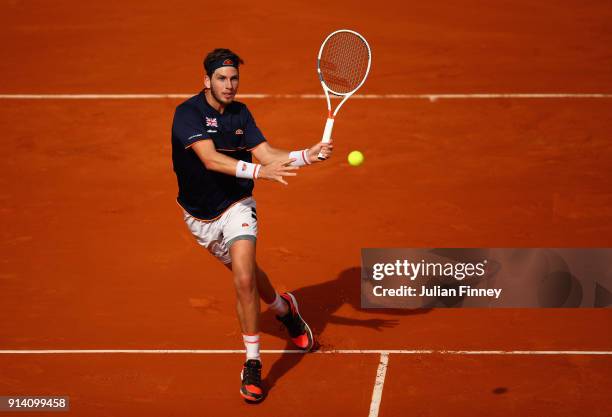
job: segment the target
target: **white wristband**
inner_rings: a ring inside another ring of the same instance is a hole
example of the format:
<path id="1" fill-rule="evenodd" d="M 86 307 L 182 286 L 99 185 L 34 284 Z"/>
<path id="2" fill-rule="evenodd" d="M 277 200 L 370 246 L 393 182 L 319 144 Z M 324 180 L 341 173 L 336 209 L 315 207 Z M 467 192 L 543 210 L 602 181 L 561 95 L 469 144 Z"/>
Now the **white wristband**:
<path id="1" fill-rule="evenodd" d="M 257 179 L 261 165 L 257 164 L 250 163 L 240 160 L 236 163 L 236 172 L 235 176 L 239 178 L 253 179 Z"/>
<path id="2" fill-rule="evenodd" d="M 308 158 L 308 149 L 304 149 L 306 150 L 294 151 L 293 151 L 289 153 L 289 157 L 290 159 L 294 159 L 296 160 L 291 163 L 291 166 L 302 166 L 311 164 L 311 163 Z"/>

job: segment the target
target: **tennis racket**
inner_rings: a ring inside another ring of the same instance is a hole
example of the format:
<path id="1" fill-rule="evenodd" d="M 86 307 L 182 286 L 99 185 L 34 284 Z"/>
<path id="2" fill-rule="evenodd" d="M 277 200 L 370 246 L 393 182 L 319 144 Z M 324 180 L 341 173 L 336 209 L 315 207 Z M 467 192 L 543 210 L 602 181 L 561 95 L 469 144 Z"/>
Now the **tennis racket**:
<path id="1" fill-rule="evenodd" d="M 343 104 L 362 86 L 368 75 L 371 64 L 371 51 L 368 43 L 364 37 L 355 31 L 343 29 L 331 33 L 323 42 L 318 53 L 317 69 L 322 87 L 325 92 L 328 110 L 328 116 L 322 138 L 322 143 L 329 143 L 331 136 L 335 118 Z M 340 103 L 332 113 L 330 94 L 343 97 Z M 322 160 L 326 159 L 320 152 L 317 159 Z"/>

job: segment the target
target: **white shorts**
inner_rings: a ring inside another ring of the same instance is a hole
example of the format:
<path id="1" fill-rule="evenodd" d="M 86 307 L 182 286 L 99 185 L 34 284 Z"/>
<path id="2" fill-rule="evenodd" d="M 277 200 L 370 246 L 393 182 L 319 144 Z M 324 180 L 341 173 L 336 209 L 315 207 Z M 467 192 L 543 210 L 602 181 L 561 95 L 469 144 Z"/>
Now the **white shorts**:
<path id="1" fill-rule="evenodd" d="M 257 222 L 256 205 L 255 201 L 251 196 L 234 204 L 221 215 L 218 219 L 211 221 L 204 221 L 196 219 L 184 210 L 184 221 L 198 243 L 206 249 L 224 264 L 231 263 L 231 258 L 229 249 L 235 241 L 245 239 L 256 240 L 257 234 Z"/>

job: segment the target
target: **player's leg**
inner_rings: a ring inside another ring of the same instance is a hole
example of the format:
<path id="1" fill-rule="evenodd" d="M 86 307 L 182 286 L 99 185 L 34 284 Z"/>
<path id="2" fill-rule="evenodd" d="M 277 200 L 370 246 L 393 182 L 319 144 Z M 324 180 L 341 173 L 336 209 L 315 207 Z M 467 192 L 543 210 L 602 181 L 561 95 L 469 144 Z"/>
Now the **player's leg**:
<path id="1" fill-rule="evenodd" d="M 269 279 L 266 273 L 256 264 L 256 277 L 258 290 L 261 300 L 265 303 L 269 305 L 273 303 L 276 299 L 277 293 Z"/>
<path id="2" fill-rule="evenodd" d="M 255 241 L 252 240 L 242 239 L 233 242 L 229 250 L 232 261 L 231 267 L 237 300 L 237 310 L 240 324 L 243 334 L 255 334 L 259 332 L 258 324 L 260 309 L 259 295 L 256 275 L 255 252 Z"/>
<path id="3" fill-rule="evenodd" d="M 204 247 L 214 256 L 232 271 L 236 291 L 238 316 L 243 335 L 243 339 L 247 352 L 247 359 L 243 366 L 241 374 L 241 387 L 240 392 L 243 397 L 251 401 L 260 401 L 263 397 L 263 390 L 261 386 L 261 362 L 259 356 L 259 336 L 258 329 L 259 305 L 255 269 L 255 246 L 256 226 L 240 229 L 241 223 L 236 227 L 235 223 L 241 216 L 231 216 L 235 212 L 241 213 L 245 209 L 237 204 L 228 210 L 217 220 L 210 222 L 199 221 L 185 212 L 184 217 L 186 225 L 195 237 L 197 242 Z M 232 234 L 228 240 L 227 232 Z M 234 256 L 234 266 L 231 261 Z"/>
<path id="4" fill-rule="evenodd" d="M 243 335 L 243 340 L 246 350 L 246 359 L 241 374 L 241 395 L 246 399 L 252 401 L 260 401 L 264 395 L 261 380 L 261 360 L 259 350 L 259 322 L 260 308 L 259 295 L 257 287 L 255 257 L 255 241 L 251 239 L 239 239 L 232 242 L 229 250 L 232 261 L 231 267 L 237 300 L 237 311 Z"/>
<path id="5" fill-rule="evenodd" d="M 261 370 L 262 366 L 259 351 L 259 326 L 260 304 L 257 284 L 255 255 L 256 251 L 257 221 L 254 209 L 255 203 L 251 197 L 237 203 L 229 209 L 223 223 L 223 244 L 228 249 L 231 265 L 227 266 L 231 269 L 237 300 L 237 310 L 246 350 L 246 357 L 241 376 L 242 383 L 240 393 L 246 399 L 252 401 L 260 401 L 264 396 L 261 380 Z"/>

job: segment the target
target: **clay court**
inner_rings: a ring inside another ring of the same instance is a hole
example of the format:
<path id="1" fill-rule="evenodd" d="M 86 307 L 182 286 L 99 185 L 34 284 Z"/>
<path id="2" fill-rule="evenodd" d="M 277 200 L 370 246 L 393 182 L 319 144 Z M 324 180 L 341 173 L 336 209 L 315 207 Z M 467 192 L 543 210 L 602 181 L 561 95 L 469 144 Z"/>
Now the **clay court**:
<path id="1" fill-rule="evenodd" d="M 436 1 L 357 4 L 349 2 L 100 2 L 3 0 L 0 4 L 0 29 L 5 59 L 0 62 L 0 124 L 3 148 L 0 172 L 0 395 L 69 395 L 71 416 L 450 416 L 608 416 L 612 414 L 612 309 L 474 309 L 370 310 L 360 308 L 360 249 L 366 247 L 612 247 L 612 117 L 612 7 L 607 1 Z M 302 149 L 320 139 L 327 112 L 316 72 L 316 54 L 325 34 L 344 26 L 365 34 L 372 48 L 372 71 L 362 90 L 345 104 L 336 121 L 334 157 L 324 164 L 303 169 L 287 186 L 259 180 L 255 189 L 259 216 L 258 261 L 281 291 L 293 290 L 322 347 L 313 354 L 296 353 L 270 311 L 262 316 L 263 375 L 269 394 L 260 405 L 245 404 L 238 394 L 242 348 L 231 275 L 196 243 L 182 221 L 171 157 L 170 129 L 175 106 L 202 89 L 202 57 L 214 47 L 231 47 L 245 59 L 238 99 L 248 104 L 267 140 L 281 148 Z M 355 148 L 365 153 L 364 165 L 349 167 L 345 156 Z"/>

